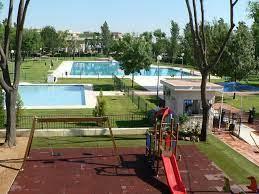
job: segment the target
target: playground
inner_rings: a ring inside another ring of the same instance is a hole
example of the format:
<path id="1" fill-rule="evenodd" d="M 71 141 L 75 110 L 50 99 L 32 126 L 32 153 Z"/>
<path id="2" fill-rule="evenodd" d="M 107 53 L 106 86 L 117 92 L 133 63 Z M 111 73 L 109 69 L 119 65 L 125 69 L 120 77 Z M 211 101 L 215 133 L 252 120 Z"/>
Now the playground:
<path id="1" fill-rule="evenodd" d="M 178 145 L 178 135 L 179 125 L 175 123 L 172 115 L 172 111 L 168 108 L 161 108 L 159 111 L 155 112 L 153 121 L 154 127 L 147 131 L 146 138 L 146 146 L 136 147 L 117 147 L 113 132 L 110 126 L 108 117 L 62 118 L 34 118 L 22 165 L 8 193 L 13 194 L 19 194 L 46 193 L 50 194 L 63 193 L 135 193 L 171 193 L 175 194 L 198 193 L 213 193 L 224 192 L 229 193 L 231 184 L 231 191 L 253 193 L 244 186 L 243 188 L 233 182 L 211 161 L 202 153 L 198 149 L 195 144 L 184 144 Z M 49 148 L 32 149 L 32 145 L 34 134 L 37 124 L 54 122 L 87 122 L 91 123 L 95 122 L 100 125 L 108 123 L 109 136 L 112 143 L 112 147 L 106 148 L 101 147 L 89 148 L 53 148 L 52 143 L 48 142 Z"/>
<path id="2" fill-rule="evenodd" d="M 54 151 L 64 154 L 61 156 L 51 156 L 50 149 L 32 149 L 30 157 L 26 162 L 23 171 L 19 173 L 10 190 L 9 194 L 32 193 L 46 193 L 50 194 L 63 193 L 75 193 L 79 194 L 94 193 L 169 193 L 169 191 L 163 169 L 160 170 L 158 177 L 154 176 L 151 170 L 145 161 L 145 148 L 118 148 L 122 161 L 121 167 L 113 154 L 110 148 L 79 148 L 69 149 L 58 149 Z M 223 177 L 223 173 L 219 170 L 202 154 L 194 147 L 190 145 L 184 145 L 179 147 L 179 152 L 182 156 L 182 160 L 179 163 L 180 173 L 188 191 L 192 190 L 195 193 L 204 193 L 214 191 L 217 193 L 217 188 L 224 184 Z"/>

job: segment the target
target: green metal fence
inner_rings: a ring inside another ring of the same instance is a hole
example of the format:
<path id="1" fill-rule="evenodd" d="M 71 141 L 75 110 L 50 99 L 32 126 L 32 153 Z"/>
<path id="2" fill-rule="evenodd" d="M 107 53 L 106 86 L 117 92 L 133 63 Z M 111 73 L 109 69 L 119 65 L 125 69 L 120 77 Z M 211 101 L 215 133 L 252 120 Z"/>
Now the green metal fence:
<path id="1" fill-rule="evenodd" d="M 150 127 L 150 123 L 148 119 L 146 114 L 138 113 L 140 114 L 132 114 L 110 115 L 106 115 L 109 119 L 110 123 L 113 128 L 129 128 L 146 127 Z M 105 125 L 93 123 L 85 123 L 81 122 L 81 123 L 66 122 L 62 123 L 63 122 L 58 122 L 56 123 L 43 123 L 45 124 L 39 123 L 36 127 L 36 128 L 41 129 L 48 128 L 55 129 L 76 128 L 90 128 L 96 126 L 108 127 L 107 123 L 103 124 Z M 28 129 L 32 127 L 33 116 L 21 116 L 18 118 L 17 127 L 19 129 Z M 48 115 L 44 116 L 39 116 L 39 118 L 56 117 L 92 117 L 92 115 Z M 0 128 L 4 128 L 3 124 Z"/>
<path id="2" fill-rule="evenodd" d="M 122 80 L 115 75 L 113 75 L 114 86 L 115 90 L 119 90 L 124 92 L 138 108 L 140 110 L 146 112 L 150 110 L 154 109 L 154 105 L 150 105 L 144 98 L 136 94 L 134 90 L 130 87 L 125 84 Z"/>

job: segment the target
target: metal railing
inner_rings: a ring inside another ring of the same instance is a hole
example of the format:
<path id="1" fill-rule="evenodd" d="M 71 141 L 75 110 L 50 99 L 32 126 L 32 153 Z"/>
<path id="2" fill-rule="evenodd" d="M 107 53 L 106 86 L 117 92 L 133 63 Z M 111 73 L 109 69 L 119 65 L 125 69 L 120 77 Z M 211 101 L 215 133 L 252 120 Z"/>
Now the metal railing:
<path id="1" fill-rule="evenodd" d="M 134 89 L 133 89 L 125 84 L 122 80 L 115 75 L 113 75 L 114 87 L 115 90 L 119 90 L 124 92 L 131 100 L 137 107 L 140 110 L 146 112 L 155 108 L 155 105 L 153 104 L 148 103 L 144 98 L 140 96 L 135 93 Z"/>
<path id="2" fill-rule="evenodd" d="M 146 127 L 150 127 L 151 124 L 148 119 L 146 114 L 142 113 L 138 113 L 134 114 L 130 114 L 112 115 L 104 115 L 109 118 L 110 122 L 112 128 L 131 128 Z M 70 122 L 60 122 L 58 123 L 40 123 L 35 127 L 38 129 L 42 129 L 46 128 L 51 129 L 57 129 L 78 128 L 83 128 L 104 127 L 108 127 L 106 123 L 102 124 L 102 123 L 97 124 L 96 122 L 91 123 L 87 122 L 86 123 L 82 122 L 78 123 Z M 19 116 L 18 118 L 17 125 L 17 129 L 29 129 L 32 127 L 32 123 L 34 116 L 29 116 L 23 115 L 25 116 Z M 92 117 L 92 115 L 46 115 L 42 116 L 38 116 L 38 118 L 60 117 Z M 0 126 L 0 128 L 5 128 L 3 122 Z"/>

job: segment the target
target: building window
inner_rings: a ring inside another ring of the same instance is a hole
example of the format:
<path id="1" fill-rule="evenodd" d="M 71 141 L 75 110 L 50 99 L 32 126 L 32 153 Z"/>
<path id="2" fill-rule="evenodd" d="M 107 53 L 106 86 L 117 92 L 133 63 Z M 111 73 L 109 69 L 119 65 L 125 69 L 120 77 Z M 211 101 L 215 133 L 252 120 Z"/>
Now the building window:
<path id="1" fill-rule="evenodd" d="M 184 100 L 184 110 L 183 112 L 188 115 L 199 114 L 201 113 L 200 102 L 199 100 L 195 100 L 188 99 Z"/>

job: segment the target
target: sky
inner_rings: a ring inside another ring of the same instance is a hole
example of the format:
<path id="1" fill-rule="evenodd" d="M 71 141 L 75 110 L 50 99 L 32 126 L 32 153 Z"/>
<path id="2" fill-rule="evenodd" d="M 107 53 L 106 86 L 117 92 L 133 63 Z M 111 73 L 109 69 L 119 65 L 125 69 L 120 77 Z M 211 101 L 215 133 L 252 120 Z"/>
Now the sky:
<path id="1" fill-rule="evenodd" d="M 100 31 L 100 26 L 106 21 L 107 21 L 111 31 L 122 32 L 133 32 L 140 33 L 146 31 L 153 31 L 156 29 L 160 29 L 168 34 L 170 31 L 170 21 L 174 20 L 183 28 L 188 21 L 188 14 L 185 3 L 185 0 L 31 0 L 26 20 L 25 27 L 30 28 L 41 28 L 47 25 L 52 25 L 58 30 L 71 30 L 76 32 L 91 31 Z M 229 19 L 229 0 L 204 0 L 205 6 L 205 17 L 206 21 L 212 21 L 221 17 L 228 21 Z M 234 18 L 236 23 L 239 21 L 245 21 L 249 26 L 253 23 L 248 17 L 247 6 L 249 0 L 240 0 L 235 8 L 235 13 Z M 8 0 L 2 0 L 4 5 L 3 9 L 0 13 L 0 19 L 2 20 L 7 16 L 8 6 Z M 15 0 L 17 8 L 18 0 Z M 14 12 L 18 12 L 16 8 Z"/>

